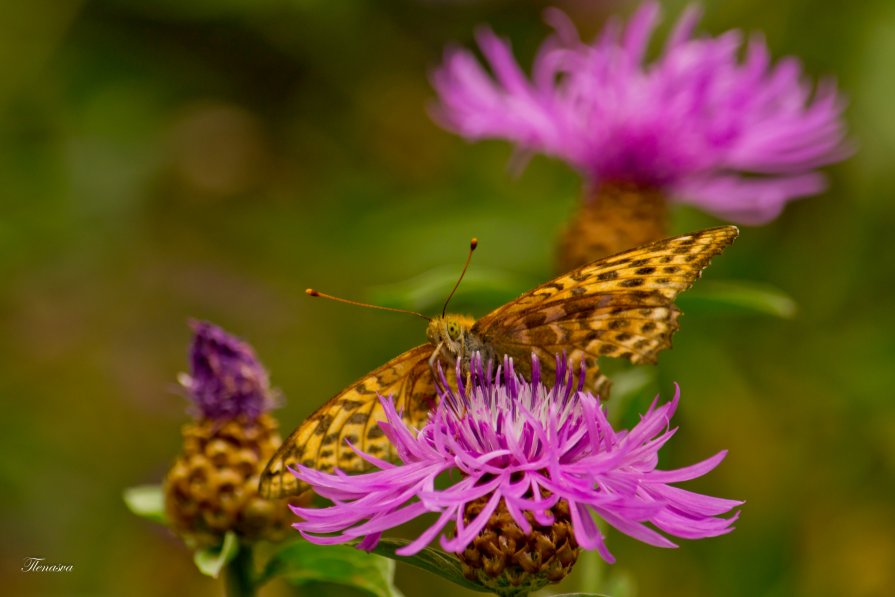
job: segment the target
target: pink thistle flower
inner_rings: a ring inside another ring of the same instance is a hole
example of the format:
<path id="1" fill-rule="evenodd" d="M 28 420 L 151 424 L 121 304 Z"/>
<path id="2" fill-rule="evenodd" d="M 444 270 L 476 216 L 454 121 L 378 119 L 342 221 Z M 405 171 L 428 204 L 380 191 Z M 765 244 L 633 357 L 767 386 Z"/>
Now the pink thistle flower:
<path id="1" fill-rule="evenodd" d="M 293 525 L 307 540 L 320 544 L 333 544 L 362 539 L 358 547 L 373 549 L 383 532 L 429 512 L 437 513 L 437 520 L 415 540 L 397 551 L 402 555 L 416 554 L 439 535 L 443 549 L 460 554 L 477 537 L 501 504 L 525 534 L 534 530 L 526 512 L 538 526 L 554 524 L 554 505 L 566 501 L 576 542 L 581 548 L 597 550 L 607 562 L 615 561 L 591 515 L 595 514 L 621 532 L 657 547 L 677 547 L 666 535 L 694 539 L 730 533 L 739 514 L 719 517 L 743 503 L 694 493 L 671 485 L 704 475 L 721 463 L 726 451 L 683 469 L 657 471 L 659 449 L 676 433 L 668 425 L 678 405 L 679 395 L 660 407 L 655 401 L 632 430 L 614 430 L 597 398 L 583 390 L 584 369 L 577 378 L 564 359 L 558 356 L 556 383 L 549 389 L 540 382 L 539 361 L 532 355 L 533 374 L 530 383 L 514 372 L 512 360 L 507 358 L 494 376 L 475 356 L 468 386 L 460 368 L 456 369 L 458 391 L 452 391 L 441 373 L 440 402 L 425 426 L 418 431 L 406 427 L 390 398 L 381 398 L 388 420 L 378 423 L 397 450 L 401 464 L 388 463 L 365 454 L 360 455 L 380 470 L 350 477 L 340 471 L 325 473 L 301 466 L 292 472 L 333 504 L 325 508 L 291 507 L 302 520 Z M 436 488 L 436 477 L 451 471 L 449 487 Z M 484 506 L 474 518 L 467 517 L 469 505 L 477 501 Z M 451 522 L 454 533 L 445 532 Z"/>
<path id="2" fill-rule="evenodd" d="M 556 31 L 540 48 L 529 79 L 515 61 L 509 43 L 485 28 L 477 39 L 493 76 L 487 73 L 469 50 L 448 49 L 443 65 L 432 74 L 440 100 L 433 113 L 437 123 L 469 139 L 501 138 L 515 142 L 525 154 L 542 153 L 565 160 L 582 173 L 596 189 L 602 184 L 627 185 L 661 190 L 673 200 L 693 204 L 716 215 L 744 224 L 762 224 L 777 216 L 788 201 L 821 192 L 827 184 L 817 168 L 841 160 L 850 153 L 841 116 L 845 104 L 832 81 L 823 81 L 815 88 L 803 77 L 799 60 L 787 56 L 773 65 L 765 41 L 758 35 L 751 37 L 741 58 L 742 34 L 735 29 L 716 37 L 696 37 L 693 33 L 701 11 L 691 5 L 678 20 L 659 58 L 645 62 L 646 49 L 659 18 L 659 3 L 647 1 L 624 28 L 619 20 L 611 20 L 592 44 L 581 43 L 570 19 L 557 9 L 548 10 L 546 18 Z"/>

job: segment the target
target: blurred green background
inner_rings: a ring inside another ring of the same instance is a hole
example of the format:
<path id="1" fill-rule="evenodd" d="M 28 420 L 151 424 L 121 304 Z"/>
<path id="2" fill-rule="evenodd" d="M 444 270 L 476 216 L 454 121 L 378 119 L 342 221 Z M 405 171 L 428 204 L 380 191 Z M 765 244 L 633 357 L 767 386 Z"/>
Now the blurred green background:
<path id="1" fill-rule="evenodd" d="M 471 269 L 485 282 L 461 288 L 454 308 L 479 315 L 550 275 L 555 236 L 578 199 L 580 179 L 563 163 L 537 157 L 519 178 L 507 172 L 511 148 L 501 141 L 471 145 L 433 125 L 425 109 L 434 96 L 426 78 L 449 42 L 470 45 L 476 25 L 487 23 L 510 38 L 526 66 L 545 33 L 541 3 L 493 1 L 157 0 L 36 0 L 5 3 L 0 29 L 0 375 L 2 459 L 0 482 L 2 585 L 7 595 L 216 595 L 222 585 L 197 573 L 185 548 L 168 533 L 128 513 L 121 500 L 123 487 L 159 481 L 177 452 L 187 403 L 175 388 L 176 373 L 187 369 L 188 317 L 206 318 L 251 341 L 289 402 L 277 413 L 287 432 L 329 395 L 424 337 L 420 320 L 307 299 L 306 286 L 353 298 L 374 297 L 376 288 L 440 268 L 459 271 L 471 235 L 482 242 Z M 673 380 L 682 384 L 681 427 L 663 464 L 684 465 L 727 447 L 731 454 L 716 471 L 690 488 L 748 501 L 734 534 L 660 551 L 613 532 L 608 541 L 619 562 L 609 572 L 634 581 L 638 595 L 895 595 L 895 404 L 892 224 L 895 220 L 895 4 L 889 0 L 736 0 L 709 4 L 700 30 L 716 34 L 733 27 L 764 32 L 775 56 L 798 54 L 812 76 L 834 75 L 850 101 L 846 117 L 859 151 L 832 170 L 828 193 L 791 204 L 780 219 L 763 228 L 744 228 L 738 243 L 712 265 L 705 280 L 744 279 L 775 285 L 797 300 L 799 313 L 789 321 L 743 313 L 688 312 L 672 351 L 663 352 L 655 391 L 671 396 Z M 562 2 L 588 38 L 612 11 L 630 15 L 635 3 Z M 452 585 L 400 566 L 397 582 L 407 595 L 457 595 Z M 75 565 L 69 574 L 22 574 L 24 556 Z M 685 208 L 673 212 L 675 233 L 717 223 L 710 217 Z M 662 33 L 684 4 L 667 2 Z M 287 594 L 276 583 L 261 594 Z"/>

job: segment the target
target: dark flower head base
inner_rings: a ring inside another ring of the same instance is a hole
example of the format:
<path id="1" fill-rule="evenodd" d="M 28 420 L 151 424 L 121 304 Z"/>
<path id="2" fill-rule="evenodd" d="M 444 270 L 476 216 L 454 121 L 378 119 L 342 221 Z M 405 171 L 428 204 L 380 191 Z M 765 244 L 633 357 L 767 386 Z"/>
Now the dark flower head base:
<path id="1" fill-rule="evenodd" d="M 584 371 L 570 371 L 564 357 L 558 357 L 556 381 L 550 389 L 541 384 L 538 359 L 533 355 L 531 381 L 514 373 L 512 360 L 507 358 L 495 373 L 475 355 L 469 380 L 458 367 L 454 391 L 441 374 L 440 401 L 426 425 L 419 431 L 406 427 L 390 398 L 381 398 L 387 419 L 379 424 L 397 451 L 401 464 L 392 464 L 362 453 L 363 457 L 381 470 L 351 477 L 339 471 L 331 474 L 300 466 L 293 472 L 333 505 L 324 508 L 292 507 L 301 520 L 294 525 L 308 540 L 324 545 L 363 539 L 359 546 L 371 550 L 384 532 L 430 511 L 438 515 L 434 523 L 414 541 L 397 551 L 403 556 L 417 553 L 438 536 L 444 550 L 464 555 L 468 563 L 478 558 L 468 550 L 480 547 L 482 536 L 511 519 L 524 536 L 541 533 L 565 519 L 570 525 L 574 542 L 562 545 L 569 550 L 580 548 L 597 550 L 608 563 L 614 561 L 592 516 L 596 514 L 615 529 L 654 546 L 676 547 L 664 534 L 685 538 L 712 537 L 730 532 L 738 514 L 720 518 L 743 502 L 701 495 L 670 485 L 705 475 L 722 461 L 724 452 L 689 467 L 668 471 L 657 470 L 658 451 L 676 432 L 668 427 L 678 403 L 678 394 L 664 406 L 653 403 L 637 425 L 629 431 L 613 430 L 597 397 L 583 390 Z M 450 486 L 436 489 L 435 478 L 452 471 Z"/>
<path id="2" fill-rule="evenodd" d="M 667 200 L 661 191 L 636 185 L 604 183 L 582 202 L 560 236 L 557 254 L 557 272 L 564 273 L 598 259 L 612 255 L 628 249 L 659 240 L 667 236 Z"/>
<path id="3" fill-rule="evenodd" d="M 483 529 L 463 551 L 457 554 L 466 578 L 480 583 L 498 594 L 527 594 L 551 583 L 559 582 L 569 574 L 577 560 L 580 550 L 574 537 L 567 501 L 561 500 L 549 511 L 555 521 L 550 525 L 539 525 L 530 511 L 524 513 L 532 528 L 532 532 L 524 532 L 509 513 L 505 501 L 501 500 Z M 489 500 L 484 497 L 467 505 L 464 515 L 464 523 L 469 525 L 470 520 L 479 514 Z"/>
<path id="4" fill-rule="evenodd" d="M 166 476 L 164 486 L 166 513 L 172 527 L 191 548 L 219 545 L 227 531 L 234 531 L 243 541 L 282 540 L 289 525 L 287 500 L 268 500 L 257 494 L 260 472 L 281 443 L 276 420 L 265 413 L 253 420 L 243 415 L 225 422 L 212 419 L 206 419 L 183 426 L 183 450 Z"/>

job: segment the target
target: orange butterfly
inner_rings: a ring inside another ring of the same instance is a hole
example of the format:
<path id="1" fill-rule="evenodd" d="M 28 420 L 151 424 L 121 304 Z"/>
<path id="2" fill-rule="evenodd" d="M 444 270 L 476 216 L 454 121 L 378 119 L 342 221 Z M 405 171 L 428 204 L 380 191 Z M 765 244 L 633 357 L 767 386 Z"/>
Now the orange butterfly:
<path id="1" fill-rule="evenodd" d="M 549 383 L 555 364 L 555 355 L 564 351 L 573 365 L 587 361 L 587 388 L 606 397 L 608 382 L 595 363 L 600 356 L 623 358 L 635 363 L 654 363 L 660 350 L 670 346 L 680 312 L 672 301 L 693 283 L 714 256 L 730 245 L 739 233 L 735 226 L 725 226 L 661 240 L 592 262 L 537 287 L 478 320 L 465 316 L 449 314 L 430 319 L 427 330 L 428 343 L 403 353 L 335 395 L 308 418 L 285 440 L 260 477 L 260 494 L 271 498 L 300 493 L 309 489 L 289 472 L 288 467 L 300 464 L 329 472 L 337 467 L 346 472 L 362 471 L 370 466 L 356 454 L 352 447 L 386 460 L 395 458 L 393 449 L 377 423 L 385 417 L 378 396 L 392 396 L 405 421 L 418 428 L 424 424 L 437 396 L 432 367 L 436 359 L 466 365 L 476 350 L 486 359 L 513 357 L 515 369 L 524 375 L 530 374 L 531 352 L 539 356 L 544 382 Z"/>

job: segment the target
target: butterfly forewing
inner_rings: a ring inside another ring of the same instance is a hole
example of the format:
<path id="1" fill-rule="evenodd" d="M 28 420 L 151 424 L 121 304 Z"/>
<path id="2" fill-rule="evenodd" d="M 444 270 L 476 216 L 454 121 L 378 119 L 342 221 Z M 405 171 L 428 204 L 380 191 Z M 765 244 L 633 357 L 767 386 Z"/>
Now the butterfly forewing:
<path id="1" fill-rule="evenodd" d="M 539 354 L 543 366 L 550 370 L 553 361 L 542 357 L 565 351 L 574 363 L 586 358 L 591 370 L 596 370 L 596 359 L 601 356 L 624 358 L 636 363 L 654 362 L 658 352 L 671 345 L 671 335 L 677 330 L 679 311 L 673 304 L 674 298 L 693 283 L 712 258 L 732 242 L 739 233 L 734 226 L 726 226 L 657 241 L 583 266 L 540 286 L 478 320 L 472 328 L 497 355 L 508 354 L 519 359 L 533 351 Z"/>
<path id="2" fill-rule="evenodd" d="M 330 399 L 299 426 L 283 443 L 260 476 L 260 494 L 271 498 L 297 494 L 307 489 L 287 468 L 300 464 L 324 471 L 332 471 L 337 467 L 344 472 L 359 472 L 370 468 L 369 464 L 358 456 L 355 449 L 385 460 L 392 460 L 395 456 L 393 448 L 376 422 L 386 418 L 378 396 L 394 396 L 397 410 L 409 425 L 418 428 L 424 424 L 435 399 L 435 386 L 428 363 L 434 348 L 429 344 L 419 346 L 398 356 Z"/>

